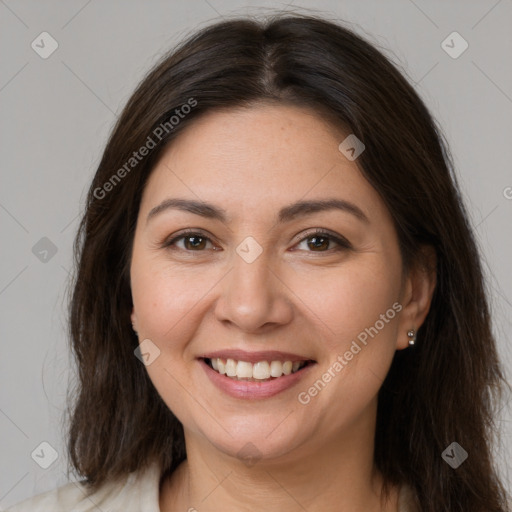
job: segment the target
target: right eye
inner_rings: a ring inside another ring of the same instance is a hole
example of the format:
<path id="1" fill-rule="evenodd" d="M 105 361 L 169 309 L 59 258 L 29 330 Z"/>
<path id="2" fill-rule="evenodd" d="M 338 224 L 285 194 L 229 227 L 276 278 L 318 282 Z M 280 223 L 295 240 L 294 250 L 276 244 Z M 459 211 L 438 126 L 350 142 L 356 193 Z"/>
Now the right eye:
<path id="1" fill-rule="evenodd" d="M 212 244 L 211 239 L 203 234 L 203 233 L 192 230 L 187 230 L 169 240 L 164 243 L 164 247 L 173 249 L 176 248 L 186 251 L 191 252 L 200 252 L 206 248 L 205 246 L 208 242 Z M 183 240 L 184 244 L 180 247 L 177 243 Z M 212 250 L 218 250 L 217 248 Z"/>

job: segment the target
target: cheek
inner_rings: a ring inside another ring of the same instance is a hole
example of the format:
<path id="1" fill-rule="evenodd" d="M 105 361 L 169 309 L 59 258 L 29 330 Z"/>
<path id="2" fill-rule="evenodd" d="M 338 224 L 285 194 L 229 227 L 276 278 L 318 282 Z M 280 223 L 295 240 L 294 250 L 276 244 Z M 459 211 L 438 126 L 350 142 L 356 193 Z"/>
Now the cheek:
<path id="1" fill-rule="evenodd" d="M 370 253 L 336 268 L 328 269 L 321 273 L 304 273 L 293 286 L 294 291 L 310 311 L 308 315 L 318 325 L 324 336 L 329 352 L 342 350 L 361 333 L 378 323 L 377 327 L 384 333 L 392 331 L 395 323 L 392 319 L 398 317 L 392 306 L 399 297 L 400 291 L 400 281 L 399 266 L 377 253 Z M 385 315 L 385 327 L 381 329 L 382 325 L 381 315 Z"/>
<path id="2" fill-rule="evenodd" d="M 140 332 L 160 345 L 168 344 L 168 340 L 184 338 L 188 329 L 191 325 L 195 311 L 200 309 L 201 300 L 214 283 L 215 279 L 209 279 L 208 274 L 203 271 L 188 271 L 181 268 L 178 270 L 160 262 L 142 261 L 132 264 L 132 296 Z"/>
<path id="3" fill-rule="evenodd" d="M 397 302 L 400 291 L 400 266 L 377 254 L 368 254 L 365 258 L 330 273 L 329 280 L 307 278 L 303 283 L 300 293 L 309 293 L 308 304 L 321 321 L 316 323 L 322 329 L 325 358 L 315 374 L 302 389 L 301 403 L 309 402 L 307 406 L 317 414 L 323 409 L 326 428 L 333 428 L 355 416 L 375 398 L 390 367 L 396 349 L 397 319 L 402 306 Z M 340 409 L 327 404 L 344 404 Z"/>
<path id="4" fill-rule="evenodd" d="M 193 338 L 198 325 L 197 314 L 200 309 L 201 299 L 206 293 L 202 287 L 211 288 L 203 273 L 196 272 L 190 275 L 172 268 L 168 263 L 134 256 L 131 271 L 131 282 L 133 303 L 137 318 L 140 340 L 149 339 L 159 348 L 159 354 L 146 369 L 151 380 L 158 393 L 171 411 L 185 424 L 194 426 L 194 405 L 190 403 L 190 396 L 183 391 L 190 388 L 189 361 L 187 346 L 188 341 Z"/>

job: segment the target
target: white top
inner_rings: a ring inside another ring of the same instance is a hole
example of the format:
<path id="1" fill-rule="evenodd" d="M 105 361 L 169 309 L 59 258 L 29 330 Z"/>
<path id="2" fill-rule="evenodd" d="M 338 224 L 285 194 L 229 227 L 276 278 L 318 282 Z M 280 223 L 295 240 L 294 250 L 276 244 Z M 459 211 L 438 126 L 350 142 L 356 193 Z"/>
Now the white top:
<path id="1" fill-rule="evenodd" d="M 105 512 L 160 512 L 159 501 L 160 467 L 155 463 L 145 471 L 131 473 L 120 481 L 106 484 L 88 498 L 85 494 L 85 487 L 78 482 L 69 483 L 58 488 L 25 500 L 9 508 L 5 512 L 96 512 L 100 511 Z M 409 487 L 402 487 L 400 494 L 398 512 L 418 512 L 413 500 L 413 495 Z"/>
<path id="2" fill-rule="evenodd" d="M 99 490 L 86 498 L 85 486 L 78 482 L 68 483 L 58 488 L 27 499 L 7 509 L 7 512 L 137 512 L 161 512 L 159 506 L 160 467 L 155 463 L 144 472 L 132 472 L 121 480 L 103 485 Z"/>

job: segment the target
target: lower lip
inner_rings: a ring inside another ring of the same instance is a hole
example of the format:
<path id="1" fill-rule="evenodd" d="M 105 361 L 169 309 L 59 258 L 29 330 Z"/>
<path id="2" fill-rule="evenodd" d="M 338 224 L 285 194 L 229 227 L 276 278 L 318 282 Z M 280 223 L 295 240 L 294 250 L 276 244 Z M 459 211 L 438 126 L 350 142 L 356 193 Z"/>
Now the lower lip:
<path id="1" fill-rule="evenodd" d="M 222 391 L 228 395 L 235 398 L 250 399 L 262 399 L 274 396 L 290 388 L 299 382 L 309 371 L 315 364 L 309 364 L 302 369 L 294 373 L 277 378 L 262 382 L 237 380 L 225 376 L 212 369 L 203 359 L 199 361 L 212 383 Z"/>

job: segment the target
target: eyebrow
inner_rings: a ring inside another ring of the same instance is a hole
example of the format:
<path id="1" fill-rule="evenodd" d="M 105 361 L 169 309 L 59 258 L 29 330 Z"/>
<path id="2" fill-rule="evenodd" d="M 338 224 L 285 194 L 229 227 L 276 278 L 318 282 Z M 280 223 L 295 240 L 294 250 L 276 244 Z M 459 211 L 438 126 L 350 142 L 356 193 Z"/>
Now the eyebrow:
<path id="1" fill-rule="evenodd" d="M 299 201 L 284 207 L 278 212 L 278 222 L 281 223 L 289 222 L 299 217 L 323 211 L 337 209 L 351 214 L 359 220 L 366 223 L 370 223 L 369 219 L 359 207 L 348 201 L 336 198 L 329 198 L 320 200 L 309 200 Z M 220 221 L 224 223 L 228 223 L 228 217 L 227 212 L 223 209 L 210 203 L 188 199 L 170 198 L 165 200 L 150 211 L 147 217 L 146 223 L 159 214 L 170 209 L 175 209 L 195 214 L 207 218 Z"/>

